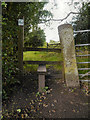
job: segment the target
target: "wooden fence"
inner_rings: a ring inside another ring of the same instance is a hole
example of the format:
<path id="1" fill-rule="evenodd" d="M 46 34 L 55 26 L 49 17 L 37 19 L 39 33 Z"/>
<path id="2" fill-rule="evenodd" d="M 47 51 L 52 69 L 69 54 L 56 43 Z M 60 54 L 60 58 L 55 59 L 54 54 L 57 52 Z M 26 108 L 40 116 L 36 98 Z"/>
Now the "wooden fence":
<path id="1" fill-rule="evenodd" d="M 24 50 L 22 51 L 38 51 L 51 52 L 57 52 L 61 53 L 61 49 L 57 49 L 49 48 L 33 48 L 27 47 L 22 49 Z M 62 64 L 62 62 L 60 61 L 23 61 L 23 64 L 27 63 L 30 64 L 38 64 L 40 65 L 43 64 L 41 65 L 45 64 L 43 65 L 50 64 Z"/>
<path id="2" fill-rule="evenodd" d="M 61 44 L 59 43 L 55 43 L 51 44 L 47 43 L 47 48 L 56 48 L 60 47 Z"/>

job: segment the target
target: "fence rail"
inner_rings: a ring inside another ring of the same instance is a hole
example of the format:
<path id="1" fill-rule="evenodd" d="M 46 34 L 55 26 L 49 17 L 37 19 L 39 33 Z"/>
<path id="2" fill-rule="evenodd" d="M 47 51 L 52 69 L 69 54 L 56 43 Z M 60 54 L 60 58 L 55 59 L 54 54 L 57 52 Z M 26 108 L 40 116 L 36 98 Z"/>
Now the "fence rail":
<path id="1" fill-rule="evenodd" d="M 23 64 L 27 63 L 30 64 L 44 64 L 42 65 L 49 64 L 62 64 L 62 61 L 23 61 Z"/>
<path id="2" fill-rule="evenodd" d="M 81 47 L 86 46 L 90 46 L 90 43 L 86 43 L 88 44 L 76 44 L 75 47 Z M 76 55 L 76 57 L 89 57 L 90 55 L 90 54 L 85 54 L 81 55 Z M 86 76 L 86 74 L 79 74 L 79 77 L 82 78 L 88 76 L 90 76 L 89 72 Z M 77 64 L 90 64 L 89 60 L 88 62 L 77 62 Z M 83 70 L 90 70 L 90 68 L 78 68 L 78 71 Z M 88 80 L 80 79 L 81 82 L 90 82 L 90 80 Z M 76 52 L 83 52 L 80 50 L 76 50 Z"/>
<path id="3" fill-rule="evenodd" d="M 76 57 L 86 57 L 90 56 L 90 54 L 86 54 L 88 55 L 76 55 Z"/>
<path id="4" fill-rule="evenodd" d="M 51 44 L 46 43 L 49 45 L 61 45 L 61 43 L 49 43 Z"/>
<path id="5" fill-rule="evenodd" d="M 53 52 L 61 52 L 61 49 L 57 49 L 49 48 L 33 48 L 27 47 L 22 49 L 24 50 L 22 51 L 40 51 Z"/>
<path id="6" fill-rule="evenodd" d="M 77 62 L 77 64 L 89 64 L 90 62 Z"/>
<path id="7" fill-rule="evenodd" d="M 84 46 L 90 46 L 90 44 L 79 44 L 75 45 L 76 47 L 81 46 L 79 47 Z"/>
<path id="8" fill-rule="evenodd" d="M 79 76 L 84 76 L 86 74 L 79 74 Z M 90 76 L 90 74 L 87 75 Z"/>
<path id="9" fill-rule="evenodd" d="M 82 80 L 82 79 L 79 81 L 84 82 L 90 82 L 90 80 Z"/>
<path id="10" fill-rule="evenodd" d="M 78 70 L 90 70 L 90 68 L 78 68 Z"/>

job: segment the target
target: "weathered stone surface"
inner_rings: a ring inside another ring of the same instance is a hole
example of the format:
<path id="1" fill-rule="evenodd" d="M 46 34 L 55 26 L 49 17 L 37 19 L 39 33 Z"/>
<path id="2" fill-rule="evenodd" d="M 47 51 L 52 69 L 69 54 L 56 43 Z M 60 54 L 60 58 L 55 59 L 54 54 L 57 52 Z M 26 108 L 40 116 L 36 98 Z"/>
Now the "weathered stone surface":
<path id="1" fill-rule="evenodd" d="M 73 34 L 73 29 L 71 25 L 69 24 L 64 24 L 58 27 L 58 28 L 60 40 L 62 47 L 64 62 L 64 68 L 65 80 L 68 87 L 79 86 L 79 80 L 77 66 L 76 62 L 75 49 Z"/>
<path id="2" fill-rule="evenodd" d="M 46 71 L 46 66 L 44 65 L 40 65 L 37 70 L 38 73 L 44 73 L 45 75 Z"/>
<path id="3" fill-rule="evenodd" d="M 45 78 L 46 70 L 46 66 L 44 65 L 40 65 L 38 68 L 37 73 L 38 71 L 38 82 L 39 88 L 39 92 L 43 92 L 43 90 L 45 87 Z"/>
<path id="4" fill-rule="evenodd" d="M 38 76 L 38 80 L 39 84 L 38 82 L 39 86 L 39 92 L 43 92 L 43 90 L 45 87 L 45 75 L 43 74 L 39 74 Z"/>

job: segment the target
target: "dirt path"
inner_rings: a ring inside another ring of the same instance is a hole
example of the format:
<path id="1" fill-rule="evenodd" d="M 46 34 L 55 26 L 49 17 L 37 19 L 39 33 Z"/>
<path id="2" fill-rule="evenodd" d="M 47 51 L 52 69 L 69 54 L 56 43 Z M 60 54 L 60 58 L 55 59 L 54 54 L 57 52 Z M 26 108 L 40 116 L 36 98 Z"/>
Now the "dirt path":
<path id="1" fill-rule="evenodd" d="M 24 84 L 23 86 L 19 88 L 17 92 L 13 93 L 13 95 L 9 101 L 8 101 L 6 105 L 3 106 L 3 113 L 4 119 L 7 118 L 88 118 L 88 97 L 84 94 L 82 90 L 78 88 L 68 88 L 66 87 L 64 82 L 59 79 L 51 79 L 48 77 L 47 76 L 46 82 L 46 86 L 49 86 L 49 88 L 47 92 L 40 94 L 40 97 L 37 93 L 37 80 L 34 79 L 37 79 L 37 75 L 35 74 L 31 76 L 30 74 L 23 78 L 24 82 Z"/>

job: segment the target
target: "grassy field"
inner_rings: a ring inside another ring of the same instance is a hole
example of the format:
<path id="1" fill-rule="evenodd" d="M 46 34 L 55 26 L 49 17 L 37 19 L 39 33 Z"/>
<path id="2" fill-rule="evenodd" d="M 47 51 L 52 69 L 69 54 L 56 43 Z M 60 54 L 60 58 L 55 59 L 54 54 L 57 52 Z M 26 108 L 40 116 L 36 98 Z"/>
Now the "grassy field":
<path id="1" fill-rule="evenodd" d="M 23 60 L 26 61 L 30 61 L 28 60 L 35 61 L 62 61 L 62 54 L 61 53 L 51 52 L 44 52 L 40 51 L 42 52 L 34 51 L 36 52 L 32 51 L 26 51 L 28 52 L 24 52 L 23 55 Z M 38 66 L 39 65 L 35 65 L 25 64 L 24 67 L 25 70 L 28 71 L 36 71 Z M 55 65 L 53 66 L 57 69 L 61 69 L 61 65 Z M 50 66 L 51 65 L 46 65 L 46 67 Z"/>
<path id="2" fill-rule="evenodd" d="M 26 51 L 28 52 L 24 52 L 23 55 L 23 60 L 26 61 L 30 61 L 28 60 L 35 61 L 63 61 L 62 54 L 61 53 L 51 52 L 44 52 L 40 51 L 42 52 L 36 51 Z M 38 66 L 38 65 L 25 64 L 24 67 L 26 71 L 36 71 Z M 76 58 L 77 62 L 88 62 L 89 61 L 89 57 L 78 57 Z M 88 64 L 78 64 L 78 68 L 88 68 Z M 80 53 L 82 52 L 78 52 L 76 53 L 77 55 L 88 54 L 88 51 L 83 51 L 85 52 Z M 61 69 L 61 65 L 55 65 L 53 66 L 57 69 Z M 83 71 L 79 71 L 80 74 L 82 74 L 86 72 L 88 72 L 88 70 L 86 71 L 87 70 Z M 48 64 L 47 67 L 49 66 Z"/>
<path id="3" fill-rule="evenodd" d="M 50 52 L 40 52 L 36 51 L 38 52 L 34 51 L 26 51 L 28 52 L 24 52 L 23 55 L 23 60 L 26 61 L 30 60 L 33 61 L 63 61 L 62 53 Z M 31 72 L 32 70 L 32 72 L 37 71 L 38 65 L 25 64 L 24 66 L 24 70 L 27 72 Z M 90 61 L 90 57 L 76 57 L 77 62 L 86 62 Z M 54 66 L 55 69 L 60 70 L 62 69 L 62 65 L 46 65 L 47 69 L 49 66 Z M 78 68 L 88 68 L 89 66 L 89 64 L 78 64 Z M 88 53 L 87 49 L 86 51 L 80 52 L 76 52 L 77 55 L 80 55 L 85 54 L 83 55 L 87 54 L 90 54 L 90 53 Z M 90 70 L 81 70 L 80 69 L 79 74 L 83 74 L 88 72 Z M 88 83 L 86 82 L 83 84 L 86 86 L 88 86 Z M 86 77 L 82 78 L 85 79 L 89 79 Z M 90 79 L 90 76 L 89 77 Z"/>

